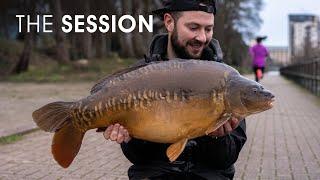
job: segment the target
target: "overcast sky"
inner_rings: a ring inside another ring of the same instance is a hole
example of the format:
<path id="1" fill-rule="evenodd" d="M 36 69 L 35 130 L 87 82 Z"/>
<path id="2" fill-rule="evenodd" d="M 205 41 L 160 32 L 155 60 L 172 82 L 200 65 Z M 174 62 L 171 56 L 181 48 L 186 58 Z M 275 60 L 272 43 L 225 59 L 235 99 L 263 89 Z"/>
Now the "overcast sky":
<path id="1" fill-rule="evenodd" d="M 260 31 L 258 31 L 257 35 L 268 35 L 268 40 L 266 40 L 264 44 L 268 45 L 277 46 L 288 46 L 288 15 L 294 13 L 294 14 L 299 13 L 320 15 L 320 0 L 264 0 L 264 7 L 260 15 L 263 20 L 263 24 L 261 26 Z"/>

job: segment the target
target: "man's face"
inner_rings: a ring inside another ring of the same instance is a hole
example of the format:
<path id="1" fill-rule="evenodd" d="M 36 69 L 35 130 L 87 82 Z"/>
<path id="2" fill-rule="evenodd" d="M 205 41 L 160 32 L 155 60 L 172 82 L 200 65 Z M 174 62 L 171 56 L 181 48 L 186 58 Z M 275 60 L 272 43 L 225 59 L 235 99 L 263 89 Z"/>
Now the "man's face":
<path id="1" fill-rule="evenodd" d="M 205 47 L 207 47 L 212 38 L 213 32 L 214 20 L 214 16 L 212 13 L 208 13 L 200 11 L 185 11 L 187 12 L 182 12 L 180 17 L 174 23 L 174 30 L 168 34 L 171 34 L 171 39 L 172 47 L 176 55 L 180 58 L 184 58 L 189 59 L 191 58 L 196 59 L 200 58 Z"/>

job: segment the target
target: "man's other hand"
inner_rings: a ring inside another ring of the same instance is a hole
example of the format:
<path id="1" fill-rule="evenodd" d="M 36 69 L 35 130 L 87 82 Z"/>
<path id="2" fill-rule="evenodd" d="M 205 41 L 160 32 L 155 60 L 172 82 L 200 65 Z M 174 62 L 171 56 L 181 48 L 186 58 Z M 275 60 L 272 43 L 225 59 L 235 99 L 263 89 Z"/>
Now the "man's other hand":
<path id="1" fill-rule="evenodd" d="M 113 141 L 115 141 L 120 144 L 123 142 L 124 142 L 128 143 L 131 139 L 128 132 L 124 127 L 119 124 L 113 124 L 115 125 L 111 125 L 105 130 L 104 135 L 105 139 Z"/>
<path id="2" fill-rule="evenodd" d="M 231 119 L 226 122 L 226 123 L 221 126 L 216 130 L 213 132 L 208 135 L 210 136 L 217 137 L 221 137 L 226 135 L 232 132 L 239 124 L 241 120 L 239 120 L 236 118 L 231 118 Z"/>

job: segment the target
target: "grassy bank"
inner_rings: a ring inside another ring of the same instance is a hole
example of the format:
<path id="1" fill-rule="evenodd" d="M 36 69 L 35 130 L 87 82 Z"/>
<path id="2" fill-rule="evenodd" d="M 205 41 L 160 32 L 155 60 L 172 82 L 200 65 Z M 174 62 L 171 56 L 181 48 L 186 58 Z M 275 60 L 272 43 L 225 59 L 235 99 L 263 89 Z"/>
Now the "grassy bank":
<path id="1" fill-rule="evenodd" d="M 77 66 L 73 64 L 67 65 L 60 65 L 56 63 L 49 63 L 46 65 L 30 65 L 28 71 L 17 75 L 12 75 L 8 76 L 3 79 L 4 81 L 17 82 L 54 82 L 77 81 L 95 81 L 107 75 L 123 68 L 125 68 L 132 64 L 136 62 L 136 60 L 130 59 L 122 59 L 115 57 L 111 58 L 89 60 L 87 65 L 83 66 Z"/>
<path id="2" fill-rule="evenodd" d="M 13 135 L 4 137 L 0 137 L 0 145 L 15 143 L 16 142 L 22 140 L 22 135 L 18 134 L 19 135 Z"/>
<path id="3" fill-rule="evenodd" d="M 14 75 L 12 72 L 19 59 L 22 52 L 24 44 L 20 41 L 7 40 L 0 38 L 0 81 L 21 82 L 53 82 L 76 81 L 88 81 L 97 80 L 103 77 L 120 69 L 123 69 L 136 62 L 137 60 L 136 58 L 126 59 L 120 58 L 116 54 L 102 59 L 93 59 L 83 60 L 87 63 L 83 64 L 76 60 L 71 61 L 69 65 L 61 65 L 54 59 L 52 57 L 47 49 L 33 49 L 30 58 L 28 71 L 23 73 Z"/>

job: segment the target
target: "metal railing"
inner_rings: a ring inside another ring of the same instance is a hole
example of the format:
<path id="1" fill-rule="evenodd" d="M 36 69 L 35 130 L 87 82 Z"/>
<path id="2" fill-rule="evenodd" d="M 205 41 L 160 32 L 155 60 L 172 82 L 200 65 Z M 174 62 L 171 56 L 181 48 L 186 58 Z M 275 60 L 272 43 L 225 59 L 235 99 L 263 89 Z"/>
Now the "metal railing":
<path id="1" fill-rule="evenodd" d="M 281 75 L 282 75 L 290 79 L 303 86 L 318 96 L 320 96 L 320 59 L 316 59 L 316 60 L 301 62 L 290 65 L 286 67 L 281 68 L 280 71 Z"/>

